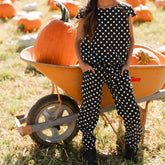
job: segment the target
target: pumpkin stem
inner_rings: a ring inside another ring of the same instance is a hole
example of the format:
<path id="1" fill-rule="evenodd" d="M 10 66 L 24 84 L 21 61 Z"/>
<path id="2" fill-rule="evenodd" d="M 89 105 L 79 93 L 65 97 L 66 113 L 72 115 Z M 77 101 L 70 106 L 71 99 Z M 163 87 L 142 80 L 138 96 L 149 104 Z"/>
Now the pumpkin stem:
<path id="1" fill-rule="evenodd" d="M 17 28 L 17 30 L 18 32 L 23 30 L 24 29 L 24 25 L 23 24 L 19 24 Z"/>
<path id="2" fill-rule="evenodd" d="M 142 51 L 140 51 L 139 63 L 146 64 L 150 63 L 149 62 L 149 58 L 147 54 L 148 53 L 146 53 Z"/>
<path id="3" fill-rule="evenodd" d="M 69 18 L 70 16 L 68 11 L 64 5 L 58 2 L 57 1 L 56 6 L 60 8 L 62 15 L 62 16 L 61 20 L 65 22 L 68 22 L 69 20 Z"/>

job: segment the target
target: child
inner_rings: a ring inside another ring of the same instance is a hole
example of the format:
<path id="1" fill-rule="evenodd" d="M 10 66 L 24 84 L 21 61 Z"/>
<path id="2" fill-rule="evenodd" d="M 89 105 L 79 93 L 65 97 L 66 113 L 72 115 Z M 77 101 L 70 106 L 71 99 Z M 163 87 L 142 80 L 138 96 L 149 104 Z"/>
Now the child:
<path id="1" fill-rule="evenodd" d="M 77 29 L 77 34 L 75 42 L 75 47 L 80 67 L 83 73 L 82 88 L 82 103 L 78 119 L 78 125 L 83 134 L 82 137 L 82 142 L 86 149 L 85 158 L 89 165 L 97 165 L 95 143 L 96 139 L 93 133 L 95 127 L 96 127 L 99 116 L 99 111 L 100 107 L 103 83 L 107 84 L 112 95 L 115 103 L 118 114 L 124 119 L 124 125 L 126 130 L 125 135 L 125 154 L 124 158 L 127 160 L 137 161 L 135 155 L 141 137 L 142 127 L 140 123 L 140 112 L 135 99 L 132 87 L 130 82 L 129 69 L 132 54 L 134 46 L 133 28 L 132 27 L 131 17 L 136 15 L 131 6 L 125 3 L 120 3 L 115 0 L 89 0 L 88 4 L 80 10 L 77 16 L 79 19 L 79 23 Z"/>

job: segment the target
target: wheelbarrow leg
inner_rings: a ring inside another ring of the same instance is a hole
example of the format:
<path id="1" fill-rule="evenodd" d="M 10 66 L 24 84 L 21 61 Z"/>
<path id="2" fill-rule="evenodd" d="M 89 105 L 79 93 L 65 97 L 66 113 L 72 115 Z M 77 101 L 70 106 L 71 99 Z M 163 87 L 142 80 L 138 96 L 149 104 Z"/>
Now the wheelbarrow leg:
<path id="1" fill-rule="evenodd" d="M 51 84 L 52 82 L 52 89 L 51 94 L 54 94 L 55 88 L 55 84 L 52 80 Z"/>
<path id="2" fill-rule="evenodd" d="M 148 106 L 151 101 L 152 100 L 148 101 L 145 103 L 145 108 L 143 108 L 140 106 L 139 105 L 140 112 L 141 124 L 143 129 L 142 133 L 141 142 L 141 146 L 143 144 L 144 140 L 145 128 L 146 120 L 147 116 Z"/>
<path id="3" fill-rule="evenodd" d="M 148 107 L 149 104 L 152 100 L 148 101 L 145 103 L 145 108 L 143 108 L 140 106 L 139 105 L 140 112 L 141 124 L 143 129 L 142 134 L 141 141 L 141 145 L 142 145 L 144 141 L 145 127 L 147 115 Z M 112 125 L 112 124 L 108 118 L 105 114 L 100 114 L 100 115 L 106 124 L 107 126 L 109 124 L 112 128 L 114 132 L 117 136 L 121 143 L 122 145 L 123 143 L 123 142 L 120 136 L 116 131 Z"/>
<path id="4" fill-rule="evenodd" d="M 109 124 L 113 130 L 115 134 L 116 134 L 122 145 L 123 145 L 123 142 L 120 136 L 116 131 L 112 124 L 108 118 L 105 114 L 100 114 L 100 115 L 106 124 L 107 126 Z"/>

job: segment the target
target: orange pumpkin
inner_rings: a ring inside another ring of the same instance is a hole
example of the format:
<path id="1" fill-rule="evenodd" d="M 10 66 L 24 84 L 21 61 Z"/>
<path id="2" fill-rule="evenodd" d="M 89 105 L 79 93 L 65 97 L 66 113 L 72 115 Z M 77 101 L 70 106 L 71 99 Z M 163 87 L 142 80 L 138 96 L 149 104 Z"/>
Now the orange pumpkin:
<path id="1" fill-rule="evenodd" d="M 164 84 L 161 89 L 165 89 L 165 82 Z"/>
<path id="2" fill-rule="evenodd" d="M 34 44 L 34 57 L 35 61 L 40 62 L 53 64 L 60 65 L 74 65 L 78 62 L 76 54 L 74 45 L 76 34 L 76 28 L 72 29 L 74 25 L 68 22 L 64 22 L 69 18 L 69 14 L 64 5 L 60 4 L 58 4 L 62 12 L 62 20 L 53 20 L 48 23 L 40 32 Z M 67 14 L 67 17 L 64 15 Z"/>
<path id="3" fill-rule="evenodd" d="M 147 22 L 152 20 L 153 18 L 152 12 L 150 10 L 147 6 L 141 5 L 139 6 L 134 8 L 135 12 L 136 12 L 136 16 L 135 16 L 132 18 L 133 22 L 138 21 L 142 21 Z"/>
<path id="4" fill-rule="evenodd" d="M 50 4 L 52 0 L 48 0 L 48 4 Z"/>
<path id="5" fill-rule="evenodd" d="M 26 16 L 21 17 L 19 21 L 18 22 L 18 28 L 19 30 L 27 32 L 27 31 L 30 32 L 35 31 L 39 29 L 42 23 L 41 22 L 41 17 L 38 15 L 34 13 L 29 13 L 25 15 Z"/>
<path id="6" fill-rule="evenodd" d="M 67 9 L 71 17 L 75 17 L 78 13 L 80 9 L 80 3 L 77 1 L 76 1 L 71 0 L 67 1 L 63 3 Z"/>
<path id="7" fill-rule="evenodd" d="M 139 0 L 126 0 L 126 3 L 130 4 L 133 8 L 134 8 L 140 5 L 141 3 L 141 1 Z"/>
<path id="8" fill-rule="evenodd" d="M 0 18 L 11 18 L 15 16 L 16 12 L 16 10 L 14 6 L 10 0 L 4 0 L 6 1 L 1 1 L 0 4 Z"/>
<path id="9" fill-rule="evenodd" d="M 143 48 L 135 48 L 133 51 L 133 53 L 131 61 L 131 65 L 160 65 L 160 61 L 158 57 L 152 52 Z"/>
<path id="10" fill-rule="evenodd" d="M 140 0 L 140 4 L 145 5 L 146 4 L 146 0 Z"/>
<path id="11" fill-rule="evenodd" d="M 157 7 L 161 7 L 165 8 L 165 0 L 156 0 L 155 3 L 155 4 Z"/>
<path id="12" fill-rule="evenodd" d="M 55 5 L 57 4 L 55 3 L 62 3 L 63 4 L 67 1 L 63 0 L 51 0 L 49 1 L 50 9 L 53 10 L 59 10 L 59 7 Z"/>

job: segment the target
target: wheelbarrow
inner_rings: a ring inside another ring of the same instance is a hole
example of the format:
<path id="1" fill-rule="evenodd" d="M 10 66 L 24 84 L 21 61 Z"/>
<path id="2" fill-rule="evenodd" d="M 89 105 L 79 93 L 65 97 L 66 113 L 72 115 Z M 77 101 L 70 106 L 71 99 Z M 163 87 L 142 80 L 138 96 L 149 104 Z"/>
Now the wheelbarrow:
<path id="1" fill-rule="evenodd" d="M 35 62 L 33 58 L 34 53 L 33 46 L 25 49 L 21 52 L 20 56 L 22 60 L 34 66 L 42 73 L 49 78 L 52 82 L 52 93 L 38 100 L 32 107 L 29 111 L 27 115 L 19 115 L 15 117 L 17 128 L 19 132 L 22 136 L 26 135 L 30 135 L 31 137 L 36 143 L 47 146 L 59 143 L 62 141 L 67 142 L 73 139 L 76 135 L 78 131 L 77 121 L 79 110 L 79 106 L 82 104 L 81 93 L 82 71 L 78 65 L 72 66 L 66 66 Z M 140 107 L 143 127 L 145 128 L 146 117 L 148 105 L 149 101 L 165 96 L 165 89 L 160 90 L 165 82 L 165 57 L 158 52 L 148 47 L 139 44 L 135 44 L 135 48 L 144 48 L 151 51 L 157 55 L 161 61 L 161 65 L 144 65 L 130 66 L 130 74 L 131 80 L 137 103 L 146 102 L 146 106 L 144 109 Z M 117 136 L 119 136 L 113 127 L 110 121 L 104 113 L 110 111 L 115 110 L 114 102 L 110 92 L 106 84 L 104 84 L 103 89 L 101 104 L 100 114 L 106 122 L 110 124 Z M 58 93 L 58 88 L 56 88 L 58 94 L 54 94 L 54 84 L 58 86 L 65 91 L 68 95 L 63 95 Z M 144 134 L 144 128 L 143 130 L 143 136 Z"/>

